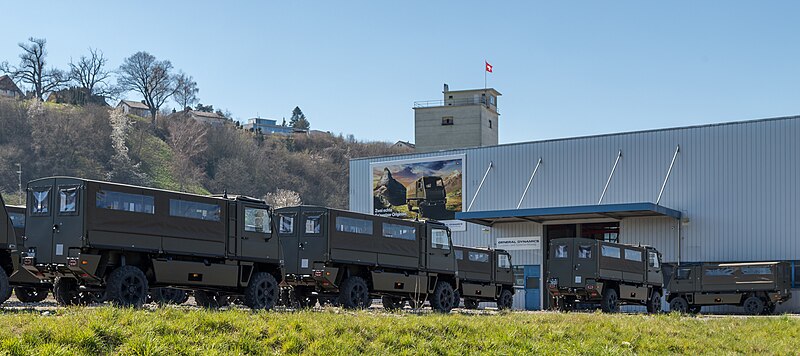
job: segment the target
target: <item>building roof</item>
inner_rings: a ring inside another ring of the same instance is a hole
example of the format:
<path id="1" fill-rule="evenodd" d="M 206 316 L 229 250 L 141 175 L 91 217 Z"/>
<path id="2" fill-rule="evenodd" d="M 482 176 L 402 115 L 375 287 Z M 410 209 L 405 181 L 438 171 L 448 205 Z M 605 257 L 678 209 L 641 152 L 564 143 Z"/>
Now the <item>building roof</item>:
<path id="1" fill-rule="evenodd" d="M 410 142 L 399 140 L 401 141 L 397 141 L 393 146 L 405 146 L 411 148 L 415 148 L 415 144 Z"/>
<path id="2" fill-rule="evenodd" d="M 534 222 L 541 223 L 549 221 L 583 219 L 604 218 L 621 219 L 629 217 L 643 217 L 662 216 L 681 219 L 681 212 L 654 203 L 644 202 L 634 203 L 608 204 L 577 206 L 566 206 L 501 210 L 468 212 L 456 212 L 456 219 L 487 226 L 497 223 L 512 222 Z"/>
<path id="3" fill-rule="evenodd" d="M 494 93 L 497 97 L 502 95 L 500 92 L 493 88 L 483 88 L 481 89 L 474 89 L 456 90 L 452 90 L 442 91 L 445 93 L 461 93 L 480 92 L 480 93 L 487 92 Z"/>
<path id="4" fill-rule="evenodd" d="M 132 108 L 139 109 L 148 110 L 151 108 L 145 104 L 140 102 L 134 101 L 125 100 L 121 100 L 118 106 L 124 104 Z"/>
<path id="5" fill-rule="evenodd" d="M 2 75 L 4 76 L 0 76 L 0 90 L 8 90 L 17 92 L 22 97 L 23 93 L 10 77 L 7 75 Z"/>
<path id="6" fill-rule="evenodd" d="M 217 119 L 226 120 L 227 118 L 218 114 L 214 112 L 208 112 L 202 111 L 190 110 L 189 109 L 188 114 L 195 116 L 213 119 Z"/>

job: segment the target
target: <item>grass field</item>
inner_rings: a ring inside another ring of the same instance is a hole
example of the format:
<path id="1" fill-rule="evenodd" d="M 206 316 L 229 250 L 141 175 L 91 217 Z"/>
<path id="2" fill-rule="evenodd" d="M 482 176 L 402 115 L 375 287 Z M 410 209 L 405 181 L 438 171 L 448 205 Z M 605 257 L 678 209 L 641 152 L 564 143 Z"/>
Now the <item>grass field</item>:
<path id="1" fill-rule="evenodd" d="M 48 312 L 30 311 L 6 311 L 0 315 L 0 349 L 3 353 L 17 355 L 87 354 L 190 355 L 237 354 L 321 354 L 325 355 L 388 354 L 506 354 L 728 354 L 732 353 L 795 354 L 800 350 L 800 319 L 788 316 L 761 318 L 717 317 L 705 318 L 673 316 L 534 313 L 509 313 L 489 315 L 452 314 L 448 315 L 375 312 L 371 311 L 351 312 L 336 309 L 296 312 L 252 312 L 244 310 L 210 311 L 168 308 L 149 310 L 130 310 L 102 307 L 61 309 Z"/>

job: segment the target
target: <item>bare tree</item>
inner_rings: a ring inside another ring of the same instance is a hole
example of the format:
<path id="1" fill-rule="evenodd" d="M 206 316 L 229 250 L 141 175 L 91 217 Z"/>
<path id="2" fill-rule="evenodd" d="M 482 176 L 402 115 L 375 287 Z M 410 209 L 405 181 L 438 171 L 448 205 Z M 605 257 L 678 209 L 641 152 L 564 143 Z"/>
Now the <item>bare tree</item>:
<path id="1" fill-rule="evenodd" d="M 199 101 L 197 97 L 199 90 L 196 83 L 192 77 L 182 72 L 175 76 L 175 93 L 173 97 L 176 103 L 180 106 L 181 110 L 187 110 L 192 108 L 190 107 Z"/>
<path id="2" fill-rule="evenodd" d="M 152 55 L 146 52 L 137 52 L 124 60 L 123 64 L 119 67 L 118 86 L 123 90 L 139 92 L 144 97 L 144 103 L 149 107 L 151 115 L 152 123 L 155 126 L 157 114 L 160 108 L 175 92 L 174 78 L 171 74 L 172 66 L 168 60 L 159 61 Z"/>
<path id="3" fill-rule="evenodd" d="M 265 195 L 264 199 L 271 207 L 276 208 L 280 208 L 292 206 L 297 206 L 302 204 L 301 196 L 297 192 L 290 190 L 282 189 L 278 189 L 274 192 L 270 192 Z"/>
<path id="4" fill-rule="evenodd" d="M 9 73 L 12 78 L 32 86 L 36 99 L 43 100 L 45 94 L 49 93 L 57 89 L 68 81 L 68 77 L 63 71 L 53 68 L 47 68 L 45 59 L 47 55 L 46 47 L 46 39 L 34 38 L 32 37 L 27 40 L 31 43 L 18 43 L 19 46 L 24 52 L 19 56 L 21 60 L 19 66 L 12 67 L 6 62 L 0 63 L 0 70 Z"/>
<path id="5" fill-rule="evenodd" d="M 97 95 L 104 96 L 112 94 L 111 88 L 106 82 L 112 74 L 105 69 L 108 60 L 101 51 L 95 49 L 89 48 L 89 57 L 85 56 L 81 56 L 77 63 L 69 62 L 70 70 L 69 76 L 78 86 L 86 91 L 90 95 Z"/>
<path id="6" fill-rule="evenodd" d="M 200 160 L 208 147 L 206 136 L 208 132 L 207 126 L 192 119 L 176 119 L 168 121 L 167 128 L 169 135 L 167 142 L 173 148 L 173 161 L 171 165 L 175 178 L 179 184 L 179 189 L 184 190 L 194 186 L 199 186 L 204 174 L 203 169 L 194 162 Z"/>

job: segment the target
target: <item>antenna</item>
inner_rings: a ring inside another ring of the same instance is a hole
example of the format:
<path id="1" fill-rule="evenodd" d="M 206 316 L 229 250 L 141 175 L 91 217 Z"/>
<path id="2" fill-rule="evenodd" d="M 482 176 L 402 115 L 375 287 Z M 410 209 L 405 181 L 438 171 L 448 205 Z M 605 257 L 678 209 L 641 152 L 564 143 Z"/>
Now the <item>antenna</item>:
<path id="1" fill-rule="evenodd" d="M 227 190 L 225 188 L 223 192 L 223 196 L 225 199 L 229 199 L 228 198 Z"/>

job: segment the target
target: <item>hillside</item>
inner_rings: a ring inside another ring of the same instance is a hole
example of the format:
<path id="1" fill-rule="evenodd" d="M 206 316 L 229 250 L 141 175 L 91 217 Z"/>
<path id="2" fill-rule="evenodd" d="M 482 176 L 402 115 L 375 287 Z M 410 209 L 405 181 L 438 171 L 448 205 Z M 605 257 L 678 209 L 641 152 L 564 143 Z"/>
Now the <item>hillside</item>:
<path id="1" fill-rule="evenodd" d="M 244 130 L 232 122 L 223 126 L 212 126 L 181 118 L 164 118 L 154 127 L 145 119 L 97 106 L 79 106 L 0 99 L 0 191 L 10 205 L 17 203 L 17 163 L 22 163 L 23 183 L 36 178 L 55 175 L 68 175 L 204 194 L 224 192 L 262 197 L 269 193 L 291 194 L 296 191 L 303 203 L 345 208 L 348 204 L 349 159 L 362 156 L 394 154 L 408 152 L 384 142 L 362 142 L 326 133 L 295 134 L 291 136 L 263 135 Z"/>

